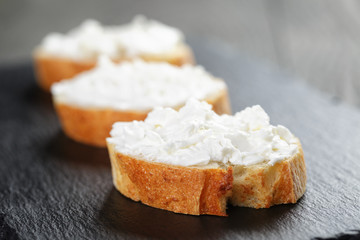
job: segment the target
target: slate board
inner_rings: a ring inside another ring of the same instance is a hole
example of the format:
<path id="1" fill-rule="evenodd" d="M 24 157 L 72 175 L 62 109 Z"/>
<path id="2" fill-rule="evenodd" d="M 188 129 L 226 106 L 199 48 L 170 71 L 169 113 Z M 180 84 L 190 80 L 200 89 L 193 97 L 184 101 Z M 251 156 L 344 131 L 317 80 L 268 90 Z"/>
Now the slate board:
<path id="1" fill-rule="evenodd" d="M 297 204 L 277 206 L 259 210 L 229 206 L 227 218 L 210 216 L 186 216 L 152 208 L 129 200 L 116 191 L 112 185 L 111 171 L 107 151 L 103 149 L 85 146 L 70 140 L 62 133 L 49 96 L 36 87 L 31 61 L 12 66 L 1 66 L 0 71 L 0 233 L 0 238 L 23 239 L 101 239 L 140 238 L 249 239 L 309 239 L 317 237 L 331 237 L 336 236 L 342 239 L 358 238 L 359 232 L 349 230 L 360 229 L 360 110 L 344 104 L 307 86 L 290 75 L 274 69 L 269 66 L 243 54 L 223 43 L 204 39 L 193 39 L 189 41 L 195 50 L 197 61 L 216 76 L 224 78 L 229 86 L 233 112 L 238 111 L 249 105 L 261 104 L 271 117 L 272 123 L 285 125 L 300 138 L 304 149 L 308 175 L 307 190 L 304 196 Z M 340 236 L 336 234 L 348 232 L 350 234 Z"/>

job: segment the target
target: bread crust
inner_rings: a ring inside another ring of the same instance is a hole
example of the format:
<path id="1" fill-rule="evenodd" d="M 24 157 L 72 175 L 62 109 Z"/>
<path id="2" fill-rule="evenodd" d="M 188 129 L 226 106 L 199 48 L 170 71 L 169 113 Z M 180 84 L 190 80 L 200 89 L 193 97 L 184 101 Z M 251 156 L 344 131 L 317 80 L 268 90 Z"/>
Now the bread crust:
<path id="1" fill-rule="evenodd" d="M 69 79 L 82 72 L 94 68 L 96 64 L 96 59 L 89 59 L 85 61 L 77 61 L 69 58 L 59 57 L 48 54 L 39 48 L 35 50 L 33 55 L 35 68 L 36 78 L 39 86 L 46 91 L 50 91 L 50 88 L 53 83 L 60 81 L 64 79 Z M 176 49 L 165 54 L 145 54 L 137 56 L 147 62 L 167 62 L 174 65 L 180 66 L 184 64 L 194 64 L 195 60 L 191 49 L 186 45 L 179 45 Z M 131 61 L 133 58 L 123 56 L 112 60 L 118 63 L 122 61 Z"/>
<path id="2" fill-rule="evenodd" d="M 105 140 L 108 136 L 114 122 L 121 121 L 145 120 L 148 112 L 122 111 L 117 111 L 109 109 L 83 108 L 66 104 L 56 102 L 56 99 L 54 105 L 61 124 L 62 128 L 66 135 L 74 140 L 82 143 L 105 148 L 106 144 Z"/>
<path id="3" fill-rule="evenodd" d="M 225 169 L 217 168 L 200 168 L 176 166 L 139 160 L 116 152 L 112 144 L 108 144 L 108 147 L 111 161 L 114 185 L 122 194 L 135 201 L 140 201 L 145 204 L 153 207 L 184 214 L 199 215 L 204 214 L 211 215 L 226 216 L 226 204 L 227 198 L 231 195 L 232 183 L 232 168 Z"/>
<path id="4" fill-rule="evenodd" d="M 100 147 L 106 147 L 106 138 L 108 137 L 113 124 L 118 121 L 123 121 L 144 120 L 147 116 L 150 110 L 146 111 L 122 111 L 108 108 L 107 109 L 84 107 L 62 103 L 54 97 L 54 104 L 56 112 L 59 117 L 62 128 L 66 135 L 79 142 Z M 231 109 L 228 97 L 228 94 L 226 88 L 217 94 L 206 100 L 209 104 L 213 105 L 213 110 L 219 114 L 231 114 Z M 178 109 L 182 107 L 182 104 L 173 108 Z"/>
<path id="5" fill-rule="evenodd" d="M 306 172 L 302 149 L 299 142 L 299 151 L 290 158 L 279 162 L 274 165 L 260 164 L 249 166 L 228 166 L 227 170 L 220 168 L 209 168 L 183 167 L 145 161 L 126 156 L 115 151 L 113 144 L 108 143 L 108 147 L 112 168 L 113 181 L 116 188 L 124 195 L 135 201 L 140 201 L 147 205 L 179 213 L 197 215 L 205 214 L 210 215 L 226 216 L 226 201 L 230 200 L 231 205 L 256 208 L 267 208 L 276 204 L 294 203 L 305 193 L 306 177 Z"/>
<path id="6" fill-rule="evenodd" d="M 303 152 L 300 142 L 298 142 L 298 152 L 290 158 L 276 163 L 273 165 L 263 164 L 259 164 L 247 166 L 242 166 L 238 165 L 233 167 L 234 174 L 233 193 L 230 199 L 232 205 L 256 208 L 267 208 L 271 206 L 279 204 L 294 203 L 304 194 L 306 187 L 306 170 Z"/>

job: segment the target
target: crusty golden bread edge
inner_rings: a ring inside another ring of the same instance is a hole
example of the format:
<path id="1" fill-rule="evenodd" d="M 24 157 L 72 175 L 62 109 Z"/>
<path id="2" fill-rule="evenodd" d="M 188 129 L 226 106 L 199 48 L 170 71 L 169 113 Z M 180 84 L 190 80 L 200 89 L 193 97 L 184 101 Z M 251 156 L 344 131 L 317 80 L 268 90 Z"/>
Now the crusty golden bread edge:
<path id="1" fill-rule="evenodd" d="M 299 151 L 290 158 L 279 162 L 273 165 L 265 164 L 258 164 L 250 166 L 230 166 L 226 169 L 220 168 L 208 168 L 184 167 L 140 160 L 116 152 L 114 144 L 108 141 L 108 149 L 112 167 L 113 183 L 118 191 L 135 201 L 140 201 L 147 205 L 179 213 L 197 215 L 205 214 L 210 215 L 226 216 L 226 203 L 228 199 L 232 205 L 256 208 L 266 208 L 278 204 L 294 203 L 305 193 L 306 177 L 306 172 L 302 149 L 299 142 Z M 202 193 L 207 188 L 207 194 Z M 213 206 L 211 207 L 199 207 L 201 206 Z"/>
<path id="2" fill-rule="evenodd" d="M 227 198 L 231 195 L 232 181 L 232 167 L 226 169 L 218 168 L 202 168 L 177 166 L 139 160 L 116 152 L 113 144 L 108 143 L 108 149 L 111 161 L 114 186 L 125 196 L 135 201 L 140 201 L 145 204 L 154 207 L 178 213 L 197 215 L 205 214 L 210 215 L 226 216 L 226 206 Z"/>
<path id="3" fill-rule="evenodd" d="M 62 128 L 66 135 L 75 140 L 82 143 L 100 147 L 106 147 L 106 138 L 108 137 L 113 124 L 118 121 L 123 121 L 144 120 L 147 116 L 150 110 L 146 111 L 123 111 L 107 108 L 98 108 L 84 107 L 70 104 L 59 101 L 54 95 L 53 98 L 54 106 L 60 121 Z M 227 89 L 225 88 L 207 99 L 204 100 L 212 105 L 215 112 L 219 114 L 231 114 L 231 109 Z M 184 105 L 180 105 L 173 108 L 178 109 Z"/>
<path id="4" fill-rule="evenodd" d="M 69 79 L 82 72 L 94 68 L 96 64 L 97 59 L 89 59 L 81 61 L 63 57 L 55 56 L 47 53 L 39 47 L 33 53 L 36 78 L 39 86 L 46 91 L 50 91 L 51 84 L 65 79 Z M 180 66 L 186 64 L 194 64 L 195 62 L 192 51 L 189 46 L 182 44 L 170 52 L 161 54 L 144 54 L 137 56 L 137 57 L 149 62 L 167 62 L 174 65 Z M 133 60 L 133 58 L 123 56 L 122 58 L 113 59 L 114 62 L 129 61 Z"/>
<path id="5" fill-rule="evenodd" d="M 273 165 L 267 164 L 258 164 L 246 166 L 237 165 L 233 166 L 234 181 L 233 186 L 233 193 L 230 199 L 231 205 L 258 208 L 267 208 L 271 206 L 279 204 L 294 203 L 303 195 L 306 189 L 306 170 L 303 151 L 299 140 L 298 143 L 298 152 L 289 158 L 278 162 Z"/>

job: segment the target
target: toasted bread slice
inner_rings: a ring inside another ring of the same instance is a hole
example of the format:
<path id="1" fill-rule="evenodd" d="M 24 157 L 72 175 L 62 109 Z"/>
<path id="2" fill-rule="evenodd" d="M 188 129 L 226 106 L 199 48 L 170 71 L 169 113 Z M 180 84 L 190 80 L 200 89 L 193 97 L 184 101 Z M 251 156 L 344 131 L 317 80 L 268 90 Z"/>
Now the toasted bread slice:
<path id="1" fill-rule="evenodd" d="M 35 70 L 39 86 L 49 92 L 52 83 L 71 78 L 84 71 L 93 68 L 96 64 L 97 56 L 104 55 L 110 58 L 115 62 L 128 61 L 139 58 L 145 61 L 166 62 L 179 66 L 186 64 L 194 64 L 194 58 L 191 48 L 184 41 L 183 34 L 177 29 L 163 24 L 154 20 L 147 19 L 143 16 L 137 16 L 129 23 L 124 25 L 114 26 L 103 26 L 95 20 L 86 20 L 78 27 L 65 34 L 56 33 L 52 33 L 46 36 L 40 45 L 34 52 L 33 56 L 35 64 Z"/>
<path id="2" fill-rule="evenodd" d="M 44 91 L 49 91 L 53 83 L 58 82 L 65 79 L 69 79 L 84 71 L 89 70 L 95 67 L 97 60 L 95 59 L 90 59 L 82 61 L 52 55 L 45 52 L 40 48 L 35 51 L 33 55 L 35 67 L 36 78 L 39 85 Z M 188 45 L 179 45 L 177 48 L 170 52 L 156 55 L 157 54 L 144 54 L 135 56 L 149 62 L 167 62 L 173 65 L 180 66 L 186 64 L 194 64 L 195 62 L 192 51 Z M 124 61 L 130 61 L 134 59 L 124 56 L 112 60 L 117 63 Z"/>
<path id="3" fill-rule="evenodd" d="M 169 155 L 156 156 L 156 152 L 160 154 L 164 151 L 170 151 L 170 155 L 177 151 L 183 151 L 193 147 L 202 146 L 195 143 L 184 143 L 186 139 L 173 135 L 176 139 L 165 147 L 166 139 L 172 138 L 169 134 L 178 128 L 172 128 L 168 131 L 159 129 L 164 125 L 160 117 L 158 124 L 152 119 L 150 124 L 155 124 L 153 130 L 162 136 L 164 142 L 152 146 L 149 140 L 144 141 L 145 145 L 141 145 L 141 140 L 131 139 L 131 133 L 129 137 L 125 132 L 136 130 L 148 123 L 141 124 L 124 131 L 117 130 L 127 126 L 114 124 L 112 137 L 107 139 L 107 143 L 112 167 L 113 182 L 117 190 L 127 197 L 153 207 L 185 214 L 199 215 L 203 214 L 210 215 L 226 216 L 226 205 L 228 201 L 235 206 L 258 208 L 268 208 L 277 204 L 295 203 L 304 194 L 306 186 L 306 171 L 302 147 L 298 138 L 285 134 L 281 135 L 283 141 L 289 141 L 289 147 L 296 147 L 296 151 L 289 151 L 289 155 L 285 155 L 272 162 L 265 159 L 258 162 L 247 162 L 239 163 L 236 158 L 226 161 L 222 159 L 218 160 L 211 159 L 207 162 L 198 164 L 195 158 L 205 156 L 191 151 L 179 162 L 179 155 L 174 157 L 174 163 Z M 203 125 L 199 125 L 200 137 L 206 132 L 210 130 L 205 126 L 218 126 L 213 124 Z M 212 141 L 205 153 L 215 154 L 217 147 L 212 144 L 217 141 Z M 230 151 L 229 145 L 218 152 Z M 211 136 L 204 141 L 215 140 L 217 136 Z M 145 130 L 144 137 L 152 135 Z M 194 126 L 200 123 L 198 119 L 193 122 Z M 237 147 L 243 150 L 246 143 Z M 223 141 L 219 141 L 220 146 L 227 143 Z M 261 151 L 261 144 L 255 151 Z M 258 127 L 254 125 L 254 135 Z M 183 144 L 177 148 L 173 144 Z M 142 146 L 146 150 L 141 154 Z M 208 119 L 210 115 L 206 115 L 204 119 Z M 133 144 L 137 144 L 135 148 L 131 148 Z M 191 126 L 192 131 L 197 131 Z M 194 139 L 190 135 L 189 139 Z M 159 117 L 158 112 L 155 116 Z"/>
<path id="4" fill-rule="evenodd" d="M 229 99 L 226 85 L 223 80 L 214 78 L 198 66 L 188 66 L 178 67 L 165 63 L 149 63 L 139 60 L 121 64 L 114 64 L 105 58 L 101 58 L 99 66 L 70 80 L 54 84 L 53 89 L 53 101 L 63 129 L 67 136 L 79 142 L 101 147 L 106 147 L 106 139 L 109 135 L 113 123 L 119 121 L 144 120 L 153 108 L 166 105 L 178 109 L 183 106 L 188 97 L 201 96 L 205 96 L 201 99 L 212 105 L 214 111 L 220 114 L 231 114 Z M 125 109 L 117 106 L 127 104 Z"/>
<path id="5" fill-rule="evenodd" d="M 219 167 L 213 168 L 186 167 L 146 161 L 127 156 L 117 152 L 112 144 L 108 144 L 108 148 L 112 167 L 113 183 L 117 190 L 127 197 L 135 201 L 140 201 L 149 206 L 179 213 L 195 215 L 210 215 L 227 216 L 226 211 L 227 200 L 234 206 L 257 208 L 267 208 L 278 204 L 295 203 L 305 193 L 306 179 L 306 171 L 302 150 L 292 157 L 276 164 L 274 166 L 261 164 L 247 167 L 241 166 L 229 166 L 225 169 Z"/>
<path id="6" fill-rule="evenodd" d="M 75 140 L 82 143 L 100 147 L 106 147 L 106 139 L 109 135 L 113 123 L 120 121 L 129 121 L 138 120 L 140 121 L 145 119 L 150 111 L 138 111 L 134 110 L 130 111 L 122 111 L 109 108 L 105 109 L 82 107 L 63 103 L 54 98 L 54 105 L 61 124 L 62 128 L 66 135 Z M 227 90 L 223 90 L 213 97 L 205 100 L 212 105 L 215 112 L 219 114 L 231 114 L 231 109 Z M 179 109 L 182 105 L 178 106 L 175 106 L 174 109 Z"/>

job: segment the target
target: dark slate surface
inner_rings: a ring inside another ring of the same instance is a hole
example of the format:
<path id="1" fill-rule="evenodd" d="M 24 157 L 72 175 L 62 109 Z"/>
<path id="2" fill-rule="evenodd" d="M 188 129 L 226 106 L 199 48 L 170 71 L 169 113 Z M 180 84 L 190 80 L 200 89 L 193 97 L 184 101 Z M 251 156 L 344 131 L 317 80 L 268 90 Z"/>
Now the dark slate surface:
<path id="1" fill-rule="evenodd" d="M 267 209 L 258 210 L 245 208 L 229 207 L 228 218 L 205 216 L 200 217 L 177 214 L 156 209 L 134 202 L 124 197 L 113 188 L 109 161 L 106 150 L 81 145 L 65 137 L 61 131 L 48 94 L 43 93 L 36 86 L 30 61 L 14 66 L 4 66 L 0 68 L 0 238 L 19 239 L 80 239 L 158 238 L 287 239 L 309 239 L 317 237 L 349 237 L 358 238 L 360 233 L 353 231 L 360 228 L 360 111 L 329 96 L 312 89 L 288 75 L 256 61 L 219 42 L 209 42 L 204 39 L 193 39 L 191 42 L 197 56 L 197 60 L 216 76 L 223 77 L 228 83 L 234 113 L 249 105 L 261 104 L 271 117 L 273 124 L 282 124 L 288 127 L 301 139 L 304 149 L 308 175 L 307 191 L 304 196 L 297 204 L 277 206 Z"/>

